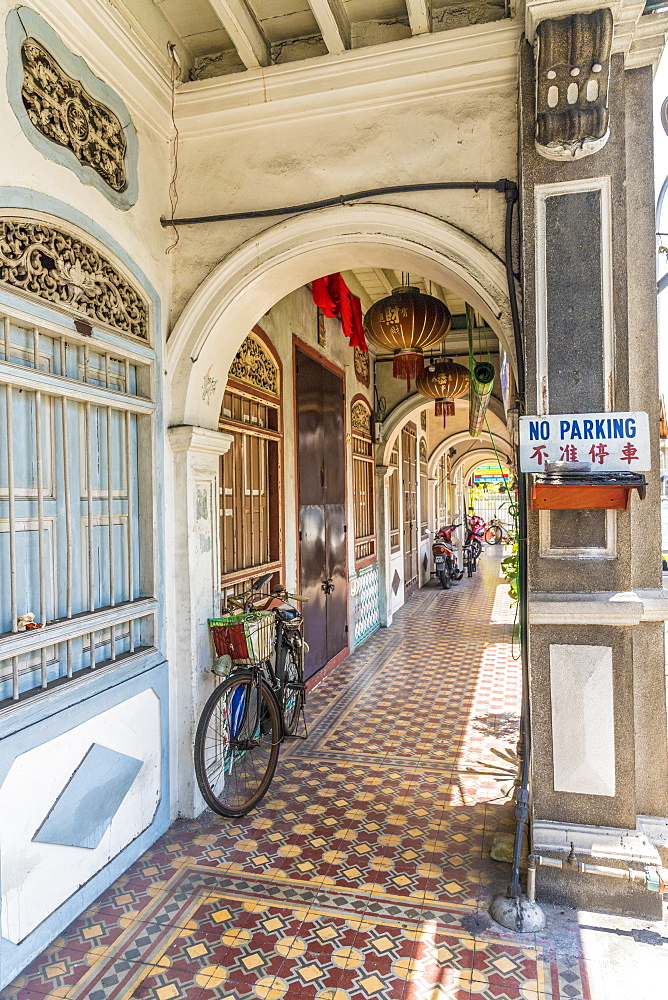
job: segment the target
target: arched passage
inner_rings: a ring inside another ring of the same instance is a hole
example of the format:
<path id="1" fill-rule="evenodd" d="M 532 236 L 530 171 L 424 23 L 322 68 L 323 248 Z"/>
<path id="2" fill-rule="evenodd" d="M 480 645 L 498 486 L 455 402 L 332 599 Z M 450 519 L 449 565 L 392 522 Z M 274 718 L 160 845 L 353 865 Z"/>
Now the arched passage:
<path id="1" fill-rule="evenodd" d="M 372 204 L 334 208 L 298 216 L 273 227 L 239 247 L 218 265 L 192 296 L 176 324 L 167 344 L 167 372 L 171 393 L 170 423 L 215 428 L 229 365 L 248 331 L 269 308 L 291 291 L 321 275 L 357 266 L 373 266 L 413 270 L 426 278 L 444 284 L 466 299 L 485 319 L 513 361 L 514 351 L 505 269 L 498 257 L 474 238 L 442 220 L 404 208 Z M 204 378 L 214 388 L 204 395 Z"/>

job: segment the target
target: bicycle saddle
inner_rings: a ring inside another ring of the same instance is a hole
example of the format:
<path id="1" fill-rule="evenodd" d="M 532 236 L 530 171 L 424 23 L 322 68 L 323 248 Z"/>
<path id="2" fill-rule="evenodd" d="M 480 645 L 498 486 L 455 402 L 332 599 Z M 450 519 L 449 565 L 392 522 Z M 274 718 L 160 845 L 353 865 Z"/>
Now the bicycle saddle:
<path id="1" fill-rule="evenodd" d="M 296 608 L 289 607 L 285 607 L 276 609 L 276 613 L 281 620 L 286 621 L 291 621 L 300 615 Z"/>

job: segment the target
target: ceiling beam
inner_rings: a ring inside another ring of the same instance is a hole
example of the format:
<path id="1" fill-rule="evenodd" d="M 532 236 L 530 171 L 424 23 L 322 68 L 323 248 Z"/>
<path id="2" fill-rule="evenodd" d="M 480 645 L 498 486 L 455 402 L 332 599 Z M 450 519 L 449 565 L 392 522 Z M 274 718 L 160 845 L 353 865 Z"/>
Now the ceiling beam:
<path id="1" fill-rule="evenodd" d="M 351 41 L 350 22 L 341 0 L 308 0 L 319 27 L 328 52 L 332 54 L 339 54 L 350 48 Z"/>
<path id="2" fill-rule="evenodd" d="M 230 37 L 240 57 L 246 68 L 251 69 L 269 65 L 271 61 L 271 52 L 269 43 L 250 8 L 244 0 L 209 0 L 218 18 Z"/>
<path id="3" fill-rule="evenodd" d="M 373 269 L 375 275 L 384 288 L 387 294 L 390 295 L 394 286 L 391 277 L 389 277 L 385 269 L 377 268 Z"/>
<path id="4" fill-rule="evenodd" d="M 429 0 L 406 0 L 406 4 L 408 13 L 412 35 L 427 33 L 431 30 L 431 23 L 430 4 Z"/>
<path id="5" fill-rule="evenodd" d="M 350 270 L 342 272 L 344 279 L 350 291 L 361 300 L 362 306 L 365 312 L 370 308 L 374 301 L 373 298 L 362 283 L 354 271 Z"/>

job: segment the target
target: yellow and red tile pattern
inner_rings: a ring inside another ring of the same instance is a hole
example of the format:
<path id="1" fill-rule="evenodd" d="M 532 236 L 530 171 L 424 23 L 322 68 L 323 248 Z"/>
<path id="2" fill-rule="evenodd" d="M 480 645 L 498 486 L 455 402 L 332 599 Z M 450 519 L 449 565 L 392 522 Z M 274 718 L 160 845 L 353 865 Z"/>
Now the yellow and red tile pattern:
<path id="1" fill-rule="evenodd" d="M 383 1000 L 588 1000 L 589 994 L 576 933 L 554 945 L 548 937 L 518 937 L 494 926 L 487 915 L 488 898 L 507 884 L 508 866 L 489 860 L 492 837 L 500 830 L 512 831 L 512 808 L 507 799 L 513 768 L 496 750 L 511 757 L 516 740 L 521 678 L 511 642 L 512 615 L 496 557 L 487 556 L 477 576 L 446 593 L 429 586 L 418 592 L 396 617 L 393 627 L 376 633 L 308 696 L 309 740 L 285 745 L 273 786 L 258 809 L 236 822 L 206 813 L 194 822 L 179 822 L 3 993 L 3 1000 Z"/>

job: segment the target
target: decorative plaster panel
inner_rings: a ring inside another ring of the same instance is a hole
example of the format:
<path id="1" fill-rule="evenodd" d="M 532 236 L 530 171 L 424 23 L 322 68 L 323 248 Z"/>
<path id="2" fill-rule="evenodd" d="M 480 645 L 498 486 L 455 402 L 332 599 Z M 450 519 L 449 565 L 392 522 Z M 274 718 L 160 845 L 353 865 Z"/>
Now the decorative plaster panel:
<path id="1" fill-rule="evenodd" d="M 161 740 L 160 699 L 150 688 L 58 736 L 18 756 L 9 770 L 0 790 L 0 881 L 2 896 L 2 935 L 13 943 L 19 943 L 106 864 L 152 823 L 161 797 Z M 35 842 L 34 837 L 93 743 L 99 743 L 118 754 L 136 759 L 143 765 L 96 847 L 77 847 Z"/>
<path id="2" fill-rule="evenodd" d="M 612 648 L 607 646 L 550 644 L 550 668 L 554 786 L 554 790 L 581 794 L 615 796 L 614 705 L 612 663 Z"/>
<path id="3" fill-rule="evenodd" d="M 136 203 L 138 192 L 137 163 L 138 148 L 137 135 L 125 104 L 109 86 L 92 73 L 85 61 L 67 48 L 46 21 L 30 8 L 20 7 L 9 12 L 6 23 L 8 54 L 7 86 L 10 103 L 25 135 L 44 156 L 72 170 L 82 183 L 92 185 L 119 209 L 126 210 Z"/>
<path id="4" fill-rule="evenodd" d="M 45 222 L 18 217 L 0 218 L 0 281 L 21 292 L 82 315 L 95 324 L 101 324 L 125 335 L 149 341 L 149 309 L 143 298 L 110 260 L 83 239 Z"/>

